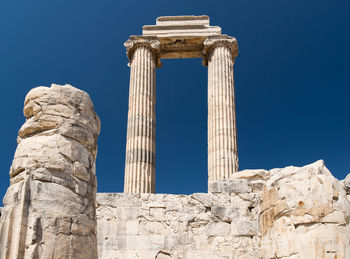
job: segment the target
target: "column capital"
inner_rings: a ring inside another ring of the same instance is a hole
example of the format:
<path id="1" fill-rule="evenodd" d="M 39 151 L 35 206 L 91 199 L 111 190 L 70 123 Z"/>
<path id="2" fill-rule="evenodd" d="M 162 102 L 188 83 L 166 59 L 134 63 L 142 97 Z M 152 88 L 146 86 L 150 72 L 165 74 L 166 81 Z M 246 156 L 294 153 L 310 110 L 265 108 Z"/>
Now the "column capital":
<path id="1" fill-rule="evenodd" d="M 155 55 L 156 61 L 156 65 L 159 69 L 162 65 L 162 64 L 160 60 L 160 43 L 157 39 L 157 37 L 143 36 L 130 36 L 130 38 L 123 44 L 126 48 L 126 53 L 129 59 L 129 61 L 131 61 L 133 53 L 136 48 L 140 46 L 144 46 L 150 48 L 153 52 Z"/>
<path id="2" fill-rule="evenodd" d="M 233 59 L 238 55 L 238 44 L 236 38 L 229 36 L 225 35 L 222 35 L 218 36 L 208 36 L 204 42 L 203 45 L 203 49 L 202 54 L 203 52 L 203 57 L 202 64 L 207 67 L 210 54 L 213 49 L 218 46 L 226 46 L 230 49 Z"/>

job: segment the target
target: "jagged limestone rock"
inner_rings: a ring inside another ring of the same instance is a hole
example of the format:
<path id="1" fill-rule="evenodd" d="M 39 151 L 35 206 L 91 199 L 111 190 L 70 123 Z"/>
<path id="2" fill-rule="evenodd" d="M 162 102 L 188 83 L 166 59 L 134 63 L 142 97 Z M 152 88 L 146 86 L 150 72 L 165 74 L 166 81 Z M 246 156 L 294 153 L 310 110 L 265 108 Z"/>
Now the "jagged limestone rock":
<path id="1" fill-rule="evenodd" d="M 10 185 L 4 199 L 4 206 L 0 223 L 0 259 L 25 258 L 97 258 L 97 252 L 95 204 L 96 189 L 95 162 L 97 151 L 97 138 L 100 128 L 100 121 L 94 110 L 92 102 L 88 94 L 69 85 L 53 85 L 49 87 L 38 87 L 31 90 L 27 95 L 25 99 L 24 113 L 26 121 L 19 131 L 18 144 L 10 171 Z"/>
<path id="2" fill-rule="evenodd" d="M 350 258 L 350 247 L 349 243 L 350 231 L 349 221 L 350 219 L 350 204 L 346 197 L 346 192 L 343 184 L 333 177 L 321 160 L 310 165 L 299 168 L 297 167 L 289 167 L 282 169 L 270 170 L 270 179 L 267 181 L 262 194 L 262 201 L 259 219 L 261 241 L 260 254 L 262 259 L 279 258 L 287 258 L 291 259 L 302 258 Z"/>
<path id="3" fill-rule="evenodd" d="M 347 195 L 347 197 L 350 203 L 350 174 L 348 174 L 344 180 L 344 184 Z"/>

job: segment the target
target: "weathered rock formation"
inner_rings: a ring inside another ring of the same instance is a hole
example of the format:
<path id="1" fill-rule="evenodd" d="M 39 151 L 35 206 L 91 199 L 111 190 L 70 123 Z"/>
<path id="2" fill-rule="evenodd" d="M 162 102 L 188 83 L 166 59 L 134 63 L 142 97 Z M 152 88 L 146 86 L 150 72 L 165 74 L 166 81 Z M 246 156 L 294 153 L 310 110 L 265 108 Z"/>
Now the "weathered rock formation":
<path id="1" fill-rule="evenodd" d="M 96 190 L 95 163 L 97 151 L 97 138 L 101 124 L 88 94 L 69 85 L 53 85 L 49 87 L 38 87 L 30 91 L 25 98 L 24 114 L 27 119 L 18 134 L 18 145 L 10 171 L 11 182 L 4 199 L 4 206 L 0 222 L 0 259 L 29 258 L 97 258 L 95 202 Z"/>
<path id="2" fill-rule="evenodd" d="M 346 178 L 345 178 L 343 182 L 344 182 L 344 184 L 347 195 L 348 200 L 350 201 L 350 174 L 348 174 Z"/>
<path id="3" fill-rule="evenodd" d="M 350 203 L 346 196 L 346 192 L 344 184 L 333 177 L 329 170 L 324 166 L 323 161 L 319 161 L 311 165 L 300 168 L 292 167 L 288 167 L 284 169 L 275 169 L 270 171 L 270 177 L 265 186 L 262 195 L 262 201 L 259 220 L 261 239 L 261 258 L 272 258 L 350 258 L 350 228 L 349 224 L 350 216 Z"/>
<path id="4" fill-rule="evenodd" d="M 97 193 L 98 258 L 106 259 L 113 258 L 132 258 L 154 259 L 158 258 L 205 259 L 237 258 L 242 259 L 270 259 L 285 258 L 291 259 L 350 258 L 350 227 L 349 176 L 343 181 L 336 180 L 320 160 L 310 165 L 302 167 L 287 167 L 283 169 L 261 170 L 244 170 L 227 179 L 218 180 L 209 186 L 209 193 L 197 193 L 190 195 Z"/>

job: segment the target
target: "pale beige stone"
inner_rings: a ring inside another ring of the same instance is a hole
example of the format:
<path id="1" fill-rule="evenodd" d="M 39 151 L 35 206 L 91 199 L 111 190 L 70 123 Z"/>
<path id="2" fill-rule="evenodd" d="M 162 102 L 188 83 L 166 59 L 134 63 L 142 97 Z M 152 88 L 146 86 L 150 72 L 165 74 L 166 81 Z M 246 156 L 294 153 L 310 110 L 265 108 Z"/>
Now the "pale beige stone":
<path id="1" fill-rule="evenodd" d="M 210 182 L 208 188 L 209 192 L 218 193 L 226 192 L 231 193 L 247 193 L 252 192 L 252 189 L 248 180 L 242 179 L 221 179 L 219 178 L 218 180 Z"/>
<path id="2" fill-rule="evenodd" d="M 350 235 L 349 221 L 350 217 L 350 207 L 346 195 L 345 184 L 332 176 L 321 160 L 304 167 L 288 167 L 280 169 L 264 170 L 245 170 L 234 175 L 229 179 L 217 180 L 216 193 L 197 193 L 189 195 L 151 194 L 97 194 L 98 250 L 99 258 L 132 258 L 137 255 L 143 258 L 156 258 L 160 256 L 167 258 L 270 258 L 308 259 L 313 258 L 349 258 L 349 246 L 347 242 Z M 264 186 L 254 191 L 251 186 L 258 182 Z"/>
<path id="3" fill-rule="evenodd" d="M 344 187 L 341 182 L 334 178 L 321 160 L 309 165 L 301 168 L 293 167 L 289 167 L 279 170 L 275 170 L 271 173 L 271 177 L 266 183 L 262 196 L 262 206 L 260 216 L 260 225 L 261 241 L 260 254 L 265 258 L 350 258 L 350 251 L 349 247 L 346 243 L 350 235 L 349 218 L 350 220 L 350 204 L 346 197 L 346 192 Z"/>
<path id="4" fill-rule="evenodd" d="M 344 183 L 345 189 L 348 195 L 350 195 L 350 174 L 348 174 L 344 180 Z"/>
<path id="5" fill-rule="evenodd" d="M 199 16 L 172 16 L 158 17 L 155 25 L 146 25 L 142 27 L 142 35 L 148 37 L 154 37 L 158 39 L 161 45 L 160 56 L 161 59 L 186 58 L 197 58 L 202 57 L 203 44 L 207 36 L 221 35 L 221 28 L 218 26 L 210 26 L 209 21 L 209 17 L 205 15 Z"/>
<path id="6" fill-rule="evenodd" d="M 257 239 L 253 241 L 253 239 L 258 237 L 257 228 L 258 211 L 251 210 L 252 204 L 256 202 L 257 194 L 234 193 L 230 194 L 226 193 L 197 193 L 190 195 L 149 194 L 97 194 L 97 214 L 99 258 L 132 258 L 136 254 L 142 258 L 160 258 L 164 257 L 175 258 L 194 258 L 205 257 L 210 255 L 216 258 L 256 258 L 258 247 Z M 127 222 L 138 228 L 138 234 L 135 234 L 136 228 L 128 229 Z M 241 222 L 234 227 L 230 224 Z M 133 215 L 129 219 L 126 215 Z M 123 229 L 119 224 L 125 225 Z"/>
<path id="7" fill-rule="evenodd" d="M 19 132 L 18 145 L 10 171 L 11 184 L 7 191 L 4 200 L 3 214 L 0 220 L 0 259 L 25 258 L 97 258 L 96 220 L 95 215 L 95 199 L 96 189 L 95 162 L 97 150 L 97 138 L 100 127 L 100 121 L 94 110 L 93 105 L 88 94 L 69 85 L 53 85 L 49 87 L 41 87 L 35 88 L 28 93 L 25 100 L 24 113 L 26 120 Z"/>
<path id="8" fill-rule="evenodd" d="M 125 176 L 124 193 L 155 193 L 155 125 L 156 121 L 155 116 L 155 73 L 156 63 L 158 58 L 155 50 L 158 46 L 156 41 L 144 40 L 130 40 L 125 43 L 128 50 L 130 61 L 130 83 L 129 102 L 128 123 L 126 153 Z"/>
<path id="9" fill-rule="evenodd" d="M 237 135 L 236 125 L 235 104 L 234 85 L 233 70 L 234 60 L 237 54 L 237 43 L 235 39 L 230 37 L 209 37 L 204 43 L 205 60 L 208 64 L 208 181 L 209 185 L 217 179 L 228 179 L 234 173 L 238 171 Z"/>
<path id="10" fill-rule="evenodd" d="M 167 16 L 158 18 L 155 25 L 147 25 L 143 27 L 141 36 L 130 36 L 129 40 L 124 44 L 126 48 L 130 67 L 130 89 L 126 160 L 124 192 L 129 193 L 142 193 L 155 192 L 154 184 L 155 180 L 155 67 L 161 67 L 161 59 L 186 58 L 194 58 L 199 57 L 203 58 L 203 64 L 208 67 L 208 184 L 218 179 L 227 179 L 238 170 L 237 133 L 236 126 L 235 103 L 233 73 L 234 60 L 238 53 L 238 47 L 236 39 L 221 33 L 221 28 L 217 26 L 210 26 L 209 17 L 205 15 L 195 16 L 189 16 Z M 257 182 L 252 186 L 255 191 L 261 190 L 262 182 Z"/>

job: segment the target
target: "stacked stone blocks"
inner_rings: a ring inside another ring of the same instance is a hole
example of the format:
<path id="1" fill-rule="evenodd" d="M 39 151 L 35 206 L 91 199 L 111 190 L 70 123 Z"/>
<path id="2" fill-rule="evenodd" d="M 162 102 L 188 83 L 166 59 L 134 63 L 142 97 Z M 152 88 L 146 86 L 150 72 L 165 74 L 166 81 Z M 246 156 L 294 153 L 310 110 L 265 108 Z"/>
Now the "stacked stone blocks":
<path id="1" fill-rule="evenodd" d="M 210 184 L 208 193 L 197 193 L 189 195 L 147 194 L 97 193 L 97 216 L 98 250 L 99 258 L 137 258 L 152 259 L 159 258 L 204 259 L 223 258 L 266 259 L 285 258 L 289 259 L 330 258 L 350 258 L 349 238 L 350 234 L 350 194 L 348 181 L 350 174 L 343 182 L 335 179 L 321 160 L 303 167 L 288 167 L 280 169 L 264 170 L 246 170 L 239 172 L 228 179 L 220 179 Z"/>

